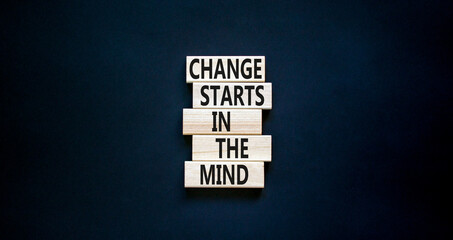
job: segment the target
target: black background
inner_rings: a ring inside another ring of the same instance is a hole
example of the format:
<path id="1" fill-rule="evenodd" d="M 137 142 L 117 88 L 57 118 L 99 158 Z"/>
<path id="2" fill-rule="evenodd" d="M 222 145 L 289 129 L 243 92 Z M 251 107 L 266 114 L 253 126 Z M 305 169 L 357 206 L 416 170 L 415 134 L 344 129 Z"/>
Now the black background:
<path id="1" fill-rule="evenodd" d="M 197 2 L 145 1 L 13 1 L 1 7 L 1 238 L 74 239 L 234 239 L 238 238 L 287 239 L 443 239 L 452 233 L 449 223 L 451 196 L 450 180 L 452 153 L 452 67 L 451 54 L 452 14 L 451 1 L 290 2 L 268 1 Z M 191 140 L 182 135 L 182 109 L 191 107 L 191 87 L 185 83 L 185 58 L 190 55 L 266 55 L 266 81 L 273 84 L 273 109 L 265 113 L 263 133 L 273 135 L 273 160 L 266 168 L 266 187 L 262 190 L 188 190 L 183 188 L 184 161 L 191 160 Z"/>

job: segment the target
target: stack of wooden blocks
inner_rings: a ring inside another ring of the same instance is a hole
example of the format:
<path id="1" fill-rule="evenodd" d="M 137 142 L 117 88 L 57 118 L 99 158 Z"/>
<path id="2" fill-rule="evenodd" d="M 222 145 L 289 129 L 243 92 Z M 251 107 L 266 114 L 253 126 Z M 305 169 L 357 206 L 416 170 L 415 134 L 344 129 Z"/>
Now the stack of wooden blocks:
<path id="1" fill-rule="evenodd" d="M 270 110 L 272 106 L 272 83 L 265 83 L 265 56 L 223 56 L 219 57 L 211 56 L 187 56 L 186 61 L 186 83 L 193 83 L 193 109 L 183 109 L 183 135 L 192 135 L 192 161 L 185 161 L 185 188 L 264 188 L 264 162 L 271 162 L 272 140 L 271 135 L 262 135 L 262 109 Z"/>

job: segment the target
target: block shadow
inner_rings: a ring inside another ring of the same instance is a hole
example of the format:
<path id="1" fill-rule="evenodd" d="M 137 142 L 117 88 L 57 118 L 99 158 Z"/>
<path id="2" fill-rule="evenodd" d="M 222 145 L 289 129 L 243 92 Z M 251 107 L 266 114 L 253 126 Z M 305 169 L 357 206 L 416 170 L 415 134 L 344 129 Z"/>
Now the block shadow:
<path id="1" fill-rule="evenodd" d="M 191 199 L 210 199 L 214 200 L 221 199 L 238 199 L 255 200 L 259 199 L 262 193 L 262 189 L 237 189 L 239 188 L 233 189 L 227 189 L 225 188 L 221 189 L 205 188 L 207 189 L 201 188 L 186 188 L 186 198 Z"/>

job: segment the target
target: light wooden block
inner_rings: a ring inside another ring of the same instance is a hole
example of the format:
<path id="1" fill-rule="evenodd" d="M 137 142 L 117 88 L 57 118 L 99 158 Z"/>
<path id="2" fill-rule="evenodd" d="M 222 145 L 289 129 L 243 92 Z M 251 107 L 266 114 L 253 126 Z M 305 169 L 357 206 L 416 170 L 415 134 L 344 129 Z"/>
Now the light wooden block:
<path id="1" fill-rule="evenodd" d="M 185 183 L 184 181 L 185 188 L 264 188 L 264 162 L 198 162 L 186 161 L 184 170 L 185 172 Z"/>
<path id="2" fill-rule="evenodd" d="M 186 56 L 186 79 L 187 83 L 198 82 L 265 82 L 265 56 Z"/>
<path id="3" fill-rule="evenodd" d="M 193 83 L 193 108 L 247 108 L 272 109 L 272 83 Z"/>
<path id="4" fill-rule="evenodd" d="M 228 135 L 237 134 L 235 135 L 241 134 L 260 135 L 262 132 L 262 110 L 258 109 L 183 109 L 183 135 L 194 135 L 201 134 L 220 135 L 224 134 Z M 229 121 L 227 120 L 229 115 Z M 215 118 L 215 124 L 213 123 Z"/>
<path id="5" fill-rule="evenodd" d="M 248 135 L 194 135 L 192 138 L 192 160 L 195 161 L 259 161 L 270 162 L 272 154 L 272 137 L 269 135 L 258 136 Z"/>

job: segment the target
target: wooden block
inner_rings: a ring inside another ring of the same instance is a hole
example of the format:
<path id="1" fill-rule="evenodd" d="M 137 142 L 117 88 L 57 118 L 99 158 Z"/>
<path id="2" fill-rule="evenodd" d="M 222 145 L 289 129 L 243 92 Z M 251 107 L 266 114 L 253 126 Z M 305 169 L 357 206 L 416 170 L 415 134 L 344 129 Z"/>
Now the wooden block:
<path id="1" fill-rule="evenodd" d="M 261 161 L 270 162 L 272 149 L 271 145 L 272 141 L 272 137 L 269 135 L 258 136 L 248 135 L 219 135 L 215 136 L 209 135 L 194 135 L 192 138 L 192 160 L 195 161 Z"/>
<path id="2" fill-rule="evenodd" d="M 190 135 L 205 134 L 218 135 L 225 134 L 229 135 L 234 134 L 249 134 L 254 135 L 261 134 L 262 130 L 262 110 L 256 109 L 227 109 L 229 110 L 221 109 L 183 109 L 183 135 Z"/>
<path id="3" fill-rule="evenodd" d="M 264 188 L 264 162 L 199 162 L 185 161 L 185 188 Z"/>
<path id="4" fill-rule="evenodd" d="M 186 56 L 186 79 L 187 83 L 198 82 L 265 82 L 265 56 Z"/>
<path id="5" fill-rule="evenodd" d="M 193 108 L 247 108 L 272 109 L 272 83 L 193 83 Z"/>

